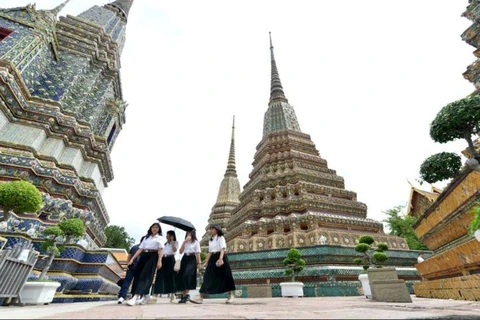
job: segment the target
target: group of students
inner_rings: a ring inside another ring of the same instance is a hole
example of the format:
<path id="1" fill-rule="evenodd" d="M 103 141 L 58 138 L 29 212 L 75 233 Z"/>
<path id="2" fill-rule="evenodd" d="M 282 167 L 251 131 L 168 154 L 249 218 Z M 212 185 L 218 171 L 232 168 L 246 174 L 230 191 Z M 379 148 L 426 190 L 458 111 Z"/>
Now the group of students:
<path id="1" fill-rule="evenodd" d="M 177 292 L 182 292 L 182 296 L 178 303 L 185 303 L 189 301 L 193 303 L 201 304 L 206 295 L 213 294 L 228 293 L 227 303 L 233 303 L 234 297 L 235 285 L 226 253 L 226 243 L 223 232 L 219 226 L 212 226 L 210 230 L 211 238 L 209 242 L 209 251 L 205 262 L 202 266 L 200 255 L 201 249 L 194 230 L 186 232 L 185 240 L 180 247 L 174 231 L 168 231 L 166 235 L 166 243 L 162 241 L 162 230 L 159 223 L 155 222 L 150 227 L 146 236 L 142 237 L 139 244 L 132 247 L 129 253 L 128 269 L 120 289 L 118 304 L 122 304 L 125 300 L 131 283 L 132 298 L 125 303 L 130 306 L 138 304 L 147 304 L 150 299 L 150 294 L 160 295 L 165 294 L 169 295 L 170 302 L 175 302 Z M 203 283 L 200 289 L 200 294 L 194 298 L 190 298 L 189 291 L 197 289 L 197 271 L 201 268 L 205 268 Z M 183 254 L 178 271 L 175 270 L 175 256 L 177 252 Z"/>

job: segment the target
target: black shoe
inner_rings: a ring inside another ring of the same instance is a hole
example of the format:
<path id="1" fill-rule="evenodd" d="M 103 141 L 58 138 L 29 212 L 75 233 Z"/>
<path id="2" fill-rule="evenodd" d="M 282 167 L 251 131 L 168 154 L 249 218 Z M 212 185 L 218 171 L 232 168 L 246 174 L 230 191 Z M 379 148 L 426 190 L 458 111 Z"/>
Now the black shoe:
<path id="1" fill-rule="evenodd" d="M 190 297 L 190 295 L 186 294 L 188 295 L 182 296 L 182 297 L 180 301 L 177 303 L 187 303 L 185 302 L 189 301 Z"/>

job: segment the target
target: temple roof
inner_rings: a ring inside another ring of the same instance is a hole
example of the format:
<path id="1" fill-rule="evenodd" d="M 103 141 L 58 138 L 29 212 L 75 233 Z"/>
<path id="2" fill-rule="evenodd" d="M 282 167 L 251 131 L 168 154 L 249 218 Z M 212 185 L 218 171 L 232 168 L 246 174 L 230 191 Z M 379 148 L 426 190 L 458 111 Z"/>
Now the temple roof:
<path id="1" fill-rule="evenodd" d="M 293 108 L 288 102 L 281 83 L 279 74 L 274 55 L 274 49 L 270 32 L 271 69 L 271 83 L 269 107 L 264 117 L 264 126 L 263 135 L 265 136 L 272 132 L 287 130 L 292 130 L 301 132 L 300 127 Z"/>
<path id="2" fill-rule="evenodd" d="M 442 192 L 443 190 L 440 189 L 433 186 L 431 186 L 432 191 L 430 192 L 416 188 L 408 181 L 411 187 L 410 197 L 409 198 L 407 211 L 406 215 L 410 215 L 414 208 L 413 200 L 416 193 L 422 197 L 426 198 L 430 202 L 431 202 L 435 201 Z"/>
<path id="3" fill-rule="evenodd" d="M 217 204 L 227 202 L 232 202 L 239 203 L 240 186 L 239 182 L 237 178 L 235 158 L 235 142 L 234 138 L 235 122 L 235 118 L 233 118 L 233 121 L 231 137 L 231 141 L 226 171 L 224 175 L 224 178 L 221 183 L 217 199 Z"/>
<path id="4" fill-rule="evenodd" d="M 113 7 L 120 10 L 123 14 L 125 19 L 125 21 L 128 17 L 129 12 L 133 3 L 133 0 L 117 0 L 115 1 L 110 3 L 104 6 L 107 7 Z"/>

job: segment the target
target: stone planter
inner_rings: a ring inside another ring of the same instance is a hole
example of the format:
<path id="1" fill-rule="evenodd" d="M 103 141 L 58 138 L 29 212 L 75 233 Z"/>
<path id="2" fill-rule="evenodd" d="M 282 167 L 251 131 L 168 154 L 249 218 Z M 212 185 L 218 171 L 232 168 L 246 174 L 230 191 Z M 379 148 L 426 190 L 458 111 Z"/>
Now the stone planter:
<path id="1" fill-rule="evenodd" d="M 52 302 L 57 289 L 61 284 L 58 282 L 40 282 L 37 281 L 33 282 L 26 282 L 20 294 L 21 298 L 21 302 L 25 304 L 48 304 Z"/>
<path id="2" fill-rule="evenodd" d="M 303 290 L 304 284 L 301 282 L 282 282 L 281 284 L 280 282 L 282 298 L 283 297 L 303 297 L 304 295 Z"/>
<path id="3" fill-rule="evenodd" d="M 360 274 L 358 278 L 361 282 L 363 291 L 364 294 L 367 299 L 371 299 L 372 298 L 371 289 L 369 281 L 368 274 Z"/>

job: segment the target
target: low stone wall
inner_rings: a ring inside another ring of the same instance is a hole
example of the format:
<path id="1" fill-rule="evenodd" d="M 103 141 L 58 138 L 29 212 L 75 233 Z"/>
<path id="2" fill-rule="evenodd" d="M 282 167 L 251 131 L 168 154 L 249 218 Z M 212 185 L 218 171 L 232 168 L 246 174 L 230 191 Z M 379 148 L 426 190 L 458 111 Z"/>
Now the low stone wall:
<path id="1" fill-rule="evenodd" d="M 459 300 L 480 301 L 480 275 L 469 275 L 467 276 L 456 277 L 450 278 L 426 281 L 422 281 L 415 284 L 414 288 L 416 296 L 426 298 L 449 299 Z"/>

